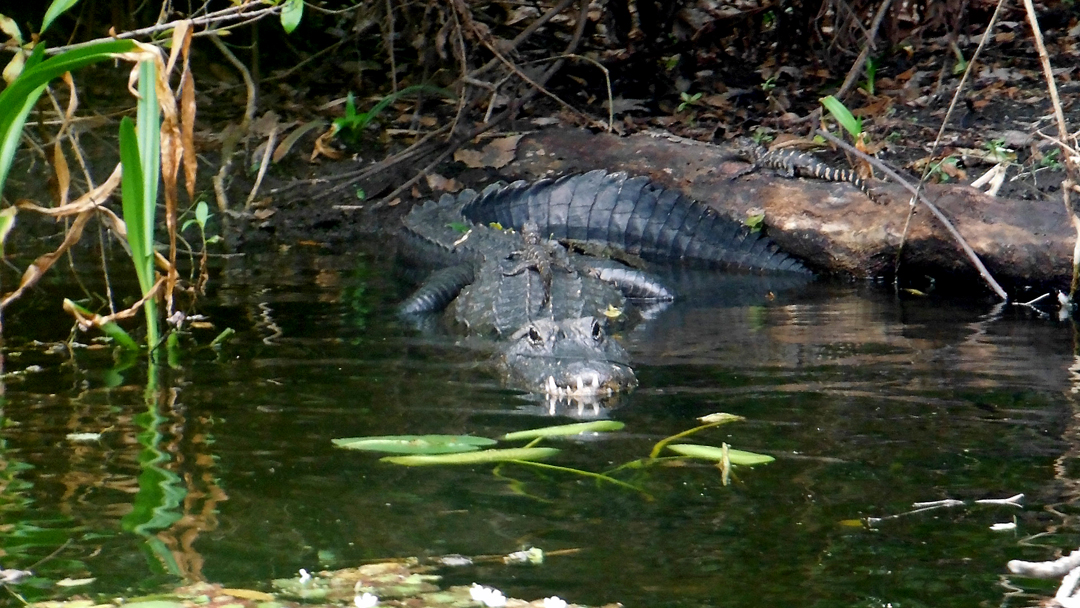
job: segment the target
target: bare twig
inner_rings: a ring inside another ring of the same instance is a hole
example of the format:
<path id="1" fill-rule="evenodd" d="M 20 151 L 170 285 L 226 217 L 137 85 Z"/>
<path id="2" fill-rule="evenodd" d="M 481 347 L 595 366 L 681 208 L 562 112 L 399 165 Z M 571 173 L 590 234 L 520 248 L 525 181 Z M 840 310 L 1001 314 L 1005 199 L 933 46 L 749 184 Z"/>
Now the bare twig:
<path id="1" fill-rule="evenodd" d="M 990 36 L 1001 10 L 1004 0 L 998 0 L 998 4 L 987 25 L 976 49 L 968 63 L 962 78 L 958 84 L 931 148 L 929 157 L 933 159 L 940 145 L 941 140 L 966 83 L 974 67 L 981 52 Z M 921 198 L 921 192 L 932 168 L 932 163 L 928 162 L 924 168 L 917 187 L 913 194 L 901 238 L 894 264 L 894 276 L 899 276 L 899 271 L 902 253 L 914 211 L 916 202 Z"/>
<path id="2" fill-rule="evenodd" d="M 216 25 L 227 22 L 239 20 L 251 22 L 279 12 L 282 6 L 272 3 L 268 0 L 253 0 L 255 1 L 212 12 L 200 17 L 172 21 L 134 30 L 118 33 L 107 38 L 101 38 L 75 44 L 46 49 L 46 54 L 56 54 L 89 46 L 108 40 L 138 38 L 176 29 L 181 22 L 188 21 L 194 26 Z M 211 35 L 214 31 L 205 31 L 194 34 L 196 36 Z M 266 8 L 253 8 L 260 5 Z"/>
<path id="3" fill-rule="evenodd" d="M 613 132 L 614 112 L 614 105 L 612 88 L 609 70 L 597 61 L 587 56 L 576 54 L 570 54 L 568 55 L 560 55 L 539 60 L 533 63 L 548 61 L 566 59 L 575 59 L 589 62 L 599 69 L 604 74 L 608 101 L 608 118 L 607 133 Z"/>
<path id="4" fill-rule="evenodd" d="M 835 95 L 838 99 L 844 99 L 850 91 L 859 75 L 861 74 L 869 55 L 870 51 L 875 48 L 875 40 L 882 21 L 888 9 L 891 4 L 891 0 L 885 0 L 878 8 L 860 54 L 849 71 L 842 85 Z"/>
<path id="5" fill-rule="evenodd" d="M 490 39 L 490 35 L 486 35 L 478 29 L 473 21 L 463 0 L 454 0 L 453 5 L 460 13 L 465 25 L 471 29 L 475 37 L 501 62 L 510 70 L 534 89 L 544 94 L 566 109 L 591 122 L 593 118 L 565 101 L 544 87 L 544 85 L 534 80 L 527 75 L 515 64 L 504 56 Z M 581 15 L 578 20 L 582 22 L 587 19 L 586 15 Z"/>
<path id="6" fill-rule="evenodd" d="M 394 38 L 395 36 L 392 0 L 386 0 L 386 20 L 388 31 L 385 42 L 389 59 L 391 76 L 392 92 L 396 94 L 398 90 L 398 85 L 396 69 L 396 62 L 394 48 Z"/>
<path id="7" fill-rule="evenodd" d="M 825 131 L 820 129 L 815 132 L 839 147 L 876 167 L 912 193 L 913 198 L 927 207 L 949 232 L 964 251 L 989 287 L 1004 301 L 1008 301 L 1008 295 L 992 276 L 981 261 L 978 256 L 947 217 L 913 185 L 885 164 L 876 158 L 862 152 Z"/>
<path id="8" fill-rule="evenodd" d="M 257 90 L 253 79 L 250 72 L 247 68 L 232 52 L 222 41 L 219 36 L 215 33 L 211 35 L 210 40 L 242 76 L 247 90 L 247 101 L 241 129 L 245 137 L 256 112 L 257 96 Z"/>
<path id="9" fill-rule="evenodd" d="M 1037 562 L 1029 562 L 1018 560 L 1012 560 L 1008 562 L 1007 567 L 1011 573 L 1038 578 L 1055 578 L 1063 576 L 1072 570 L 1080 566 L 1080 550 L 1076 550 L 1066 556 L 1053 561 Z"/>
<path id="10" fill-rule="evenodd" d="M 430 132 L 404 150 L 367 168 L 361 170 L 338 174 L 328 179 L 341 180 L 346 180 L 341 183 L 330 188 L 322 189 L 315 198 L 324 199 L 339 192 L 352 187 L 355 182 L 365 179 L 377 173 L 383 172 L 395 165 L 410 159 L 422 153 L 427 142 L 437 136 L 449 132 L 451 125 L 444 125 L 440 129 Z M 291 188 L 291 184 L 273 191 L 276 195 Z"/>
<path id="11" fill-rule="evenodd" d="M 278 128 L 276 124 L 272 129 L 265 148 L 255 182 L 248 196 L 244 206 L 245 212 L 249 210 L 255 199 L 270 162 L 271 155 L 276 145 Z"/>
<path id="12" fill-rule="evenodd" d="M 464 144 L 477 136 L 490 130 L 516 114 L 520 107 L 530 100 L 539 90 L 535 88 L 531 88 L 523 93 L 519 98 L 511 102 L 508 107 L 490 122 L 474 127 L 466 133 L 450 142 L 446 150 L 414 176 L 401 185 L 381 200 L 374 204 L 372 208 L 378 208 L 393 200 L 403 192 L 410 188 Z M 580 0 L 577 24 L 574 34 L 562 55 L 573 55 L 581 41 L 587 19 L 589 0 Z M 534 82 L 542 88 L 561 67 L 564 60 L 559 59 Z"/>
<path id="13" fill-rule="evenodd" d="M 1066 210 L 1077 233 L 1077 240 L 1074 246 L 1072 277 L 1069 296 L 1071 300 L 1075 298 L 1077 288 L 1080 283 L 1080 218 L 1072 203 L 1072 193 L 1078 181 L 1077 157 L 1073 154 L 1069 154 L 1069 147 L 1065 144 L 1073 139 L 1068 130 L 1049 59 L 1031 0 L 1023 0 L 1029 24 L 1031 28 L 1047 87 L 1051 100 L 1058 129 L 1059 142 L 1066 171 L 1066 178 L 1063 182 L 1064 202 Z"/>
<path id="14" fill-rule="evenodd" d="M 558 4 L 554 6 L 543 15 L 536 19 L 510 42 L 507 52 L 513 52 L 519 45 L 530 37 L 537 30 L 558 14 L 567 8 L 574 0 L 561 0 Z M 486 63 L 467 75 L 471 78 L 477 78 L 482 74 L 489 70 L 500 62 L 500 58 L 493 58 Z"/>

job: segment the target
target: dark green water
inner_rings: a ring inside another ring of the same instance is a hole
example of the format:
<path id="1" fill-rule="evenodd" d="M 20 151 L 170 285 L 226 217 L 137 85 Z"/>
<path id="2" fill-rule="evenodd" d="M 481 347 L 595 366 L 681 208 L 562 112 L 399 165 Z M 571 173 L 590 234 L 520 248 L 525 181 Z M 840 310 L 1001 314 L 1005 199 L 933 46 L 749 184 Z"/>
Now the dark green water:
<path id="1" fill-rule="evenodd" d="M 95 576 L 97 581 L 80 592 L 125 593 L 177 581 L 162 564 L 213 581 L 250 586 L 276 576 L 400 555 L 501 554 L 531 546 L 577 553 L 550 556 L 541 567 L 479 566 L 445 572 L 449 583 L 483 582 L 526 600 L 555 594 L 573 602 L 635 606 L 932 606 L 1033 605 L 1049 586 L 1003 576 L 1008 559 L 1049 559 L 1078 545 L 1073 522 L 1075 429 L 1072 327 L 985 305 L 897 299 L 873 287 L 813 285 L 771 299 L 681 304 L 622 337 L 636 361 L 641 387 L 608 416 L 626 423 L 625 431 L 599 439 L 565 443 L 554 463 L 597 471 L 646 455 L 656 440 L 694 426 L 695 417 L 722 410 L 748 419 L 707 432 L 696 439 L 777 456 L 769 465 L 738 469 L 730 487 L 709 464 L 655 468 L 635 479 L 652 497 L 572 476 L 514 466 L 410 469 L 381 463 L 372 455 L 334 449 L 333 437 L 382 434 L 465 433 L 490 436 L 570 420 L 543 416 L 544 407 L 501 388 L 480 354 L 400 325 L 391 308 L 406 292 L 385 263 L 366 255 L 338 258 L 292 254 L 225 261 L 203 304 L 215 327 L 194 332 L 203 345 L 224 326 L 239 332 L 222 350 L 188 350 L 179 368 L 163 372 L 149 407 L 144 368 L 114 372 L 108 350 L 79 349 L 72 356 L 25 344 L 28 337 L 65 338 L 69 324 L 47 291 L 8 315 L 7 374 L 40 365 L 41 371 L 7 377 L 0 460 L 0 534 L 6 534 L 0 566 L 21 569 L 64 547 L 35 571 L 48 577 Z M 851 521 L 905 513 L 915 501 L 966 500 L 966 506 L 887 519 L 871 528 Z M 974 499 L 1006 497 L 1025 493 L 1025 509 L 972 505 Z M 99 441 L 71 442 L 71 432 L 102 432 Z M 988 527 L 1016 517 L 1015 532 L 993 532 Z M 150 474 L 145 463 L 155 458 L 164 474 Z"/>

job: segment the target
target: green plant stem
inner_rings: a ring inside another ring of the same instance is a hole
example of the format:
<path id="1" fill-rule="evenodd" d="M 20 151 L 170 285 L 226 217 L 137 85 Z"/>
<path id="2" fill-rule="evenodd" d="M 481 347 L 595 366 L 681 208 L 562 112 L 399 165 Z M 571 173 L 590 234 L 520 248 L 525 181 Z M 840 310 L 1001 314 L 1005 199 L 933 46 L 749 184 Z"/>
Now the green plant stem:
<path id="1" fill-rule="evenodd" d="M 641 488 L 633 485 L 610 477 L 606 475 L 572 468 L 530 461 L 520 460 L 510 460 L 506 461 L 552 470 L 589 477 L 599 480 L 606 481 L 611 483 L 640 493 L 650 501 L 654 499 L 653 496 Z"/>
<path id="2" fill-rule="evenodd" d="M 147 295 L 154 286 L 154 226 L 160 168 L 160 111 L 157 98 L 155 84 L 157 78 L 156 67 L 153 61 L 141 61 L 140 65 L 139 82 L 140 99 L 137 106 L 137 124 L 143 183 L 142 209 L 137 226 L 128 225 L 129 236 L 136 229 L 143 244 L 144 258 L 135 262 L 143 297 Z M 147 342 L 152 358 L 159 341 L 157 301 L 152 298 L 146 300 L 144 307 L 147 323 Z"/>
<path id="3" fill-rule="evenodd" d="M 649 455 L 649 459 L 656 459 L 665 446 L 673 441 L 683 438 L 703 430 L 724 424 L 729 421 L 724 421 L 720 422 L 716 422 L 703 425 L 684 431 L 661 440 L 655 444 L 653 449 Z"/>
<path id="4" fill-rule="evenodd" d="M 612 469 L 607 470 L 602 474 L 609 476 L 625 469 L 634 468 L 643 468 L 648 466 L 652 466 L 663 461 L 668 461 L 683 460 L 686 458 L 681 456 L 657 457 L 649 456 L 651 457 L 637 459 L 624 463 Z"/>

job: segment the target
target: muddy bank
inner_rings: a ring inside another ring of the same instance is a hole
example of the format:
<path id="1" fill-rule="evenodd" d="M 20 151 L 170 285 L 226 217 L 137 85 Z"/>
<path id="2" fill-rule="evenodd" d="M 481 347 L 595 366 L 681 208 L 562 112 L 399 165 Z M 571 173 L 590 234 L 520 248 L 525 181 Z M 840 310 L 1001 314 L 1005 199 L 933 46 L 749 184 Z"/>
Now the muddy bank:
<path id="1" fill-rule="evenodd" d="M 517 156 L 505 172 L 527 179 L 600 168 L 647 175 L 666 186 L 677 188 L 729 216 L 743 220 L 755 207 L 764 210 L 768 234 L 785 250 L 801 258 L 817 270 L 861 279 L 891 274 L 909 209 L 907 191 L 898 185 L 875 180 L 869 183 L 880 204 L 873 202 L 852 185 L 809 179 L 785 179 L 767 169 L 731 180 L 746 164 L 735 158 L 727 148 L 674 137 L 638 134 L 623 138 L 577 130 L 550 130 L 527 135 L 518 142 Z M 1074 234 L 1060 201 L 1034 202 L 991 197 L 967 186 L 929 185 L 925 193 L 955 225 L 997 279 L 1015 287 L 1036 284 L 1068 285 Z M 924 209 L 917 209 L 910 226 L 902 260 L 902 272 L 925 273 L 942 280 L 957 276 L 975 279 L 975 270 L 939 222 Z"/>
<path id="2" fill-rule="evenodd" d="M 647 175 L 666 186 L 676 188 L 740 221 L 756 210 L 764 211 L 766 231 L 779 245 L 821 273 L 861 279 L 891 276 L 909 208 L 907 191 L 894 183 L 870 180 L 876 203 L 850 184 L 810 179 L 786 179 L 768 169 L 731 179 L 747 166 L 726 147 L 666 135 L 638 134 L 622 137 L 575 129 L 551 129 L 527 134 L 518 139 L 510 161 L 496 170 L 489 168 L 464 169 L 456 164 L 457 185 L 478 188 L 495 179 L 534 179 L 596 169 Z M 925 191 L 964 236 L 995 277 L 1012 292 L 1030 286 L 1068 286 L 1073 233 L 1060 201 L 1025 201 L 991 197 L 967 186 L 929 185 Z M 383 174 L 371 183 L 358 183 L 334 197 L 319 196 L 321 179 L 313 179 L 304 193 L 270 194 L 272 215 L 248 222 L 239 248 L 268 240 L 280 243 L 321 242 L 337 250 L 359 239 L 384 239 L 413 201 L 403 200 L 392 207 L 355 199 L 350 191 L 365 187 L 368 193 L 386 192 L 392 185 Z M 973 267 L 940 223 L 924 209 L 917 209 L 910 226 L 902 258 L 901 274 L 922 280 L 925 275 L 943 284 L 956 279 L 979 281 Z M 423 186 L 411 192 L 420 199 L 439 196 Z M 442 171 L 454 175 L 454 164 Z"/>

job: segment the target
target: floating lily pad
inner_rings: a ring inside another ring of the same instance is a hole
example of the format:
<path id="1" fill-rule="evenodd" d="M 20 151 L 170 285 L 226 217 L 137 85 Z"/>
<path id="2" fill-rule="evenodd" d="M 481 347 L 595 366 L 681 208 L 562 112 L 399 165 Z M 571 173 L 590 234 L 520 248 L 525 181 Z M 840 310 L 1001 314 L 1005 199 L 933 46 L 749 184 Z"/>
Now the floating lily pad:
<path id="1" fill-rule="evenodd" d="M 407 454 L 449 454 L 479 450 L 482 446 L 494 445 L 497 441 L 489 438 L 464 435 L 400 435 L 396 436 L 381 436 L 340 438 L 331 440 L 336 446 L 347 449 Z"/>
<path id="2" fill-rule="evenodd" d="M 554 448 L 517 448 L 515 449 L 503 449 L 451 454 L 384 457 L 383 461 L 401 465 L 412 466 L 459 464 L 477 464 L 501 462 L 515 460 L 540 460 L 554 455 L 560 451 Z"/>
<path id="3" fill-rule="evenodd" d="M 676 444 L 666 446 L 673 451 L 687 457 L 718 461 L 723 460 L 724 449 L 719 447 L 690 444 Z M 730 463 L 737 465 L 748 465 L 763 464 L 774 461 L 773 457 L 766 455 L 728 448 L 726 452 Z"/>
<path id="4" fill-rule="evenodd" d="M 540 437 L 547 437 L 576 435 L 588 432 L 596 432 L 615 431 L 624 428 L 625 423 L 609 420 L 596 421 L 551 426 L 528 430 L 508 433 L 501 438 L 508 441 L 534 439 Z"/>

